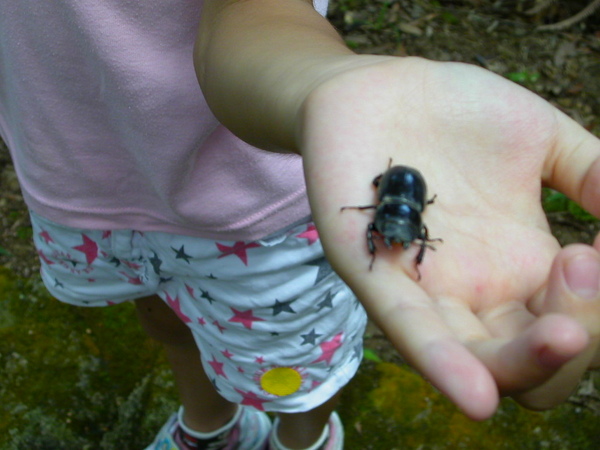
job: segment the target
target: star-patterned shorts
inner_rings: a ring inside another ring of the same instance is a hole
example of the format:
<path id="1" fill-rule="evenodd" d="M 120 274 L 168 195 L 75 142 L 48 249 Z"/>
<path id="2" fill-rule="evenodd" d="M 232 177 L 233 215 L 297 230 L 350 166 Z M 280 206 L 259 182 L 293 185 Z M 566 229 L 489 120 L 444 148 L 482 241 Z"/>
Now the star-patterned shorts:
<path id="1" fill-rule="evenodd" d="M 205 370 L 217 390 L 228 400 L 267 411 L 296 412 L 309 410 L 328 400 L 354 376 L 362 357 L 362 339 L 367 315 L 350 290 L 332 270 L 326 260 L 314 225 L 308 222 L 261 240 L 250 242 L 217 241 L 158 232 L 139 232 L 132 230 L 88 230 L 65 227 L 32 213 L 34 240 L 42 263 L 41 274 L 48 289 L 58 300 L 80 306 L 105 306 L 158 294 L 192 330 L 201 353 Z"/>

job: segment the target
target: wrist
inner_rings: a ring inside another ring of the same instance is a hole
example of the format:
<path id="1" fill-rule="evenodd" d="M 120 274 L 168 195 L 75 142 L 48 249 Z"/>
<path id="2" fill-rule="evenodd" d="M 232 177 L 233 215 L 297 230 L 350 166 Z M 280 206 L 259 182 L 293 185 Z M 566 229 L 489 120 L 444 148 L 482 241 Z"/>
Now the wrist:
<path id="1" fill-rule="evenodd" d="M 309 153 L 327 146 L 312 139 L 315 134 L 320 136 L 338 133 L 356 134 L 356 127 L 367 122 L 372 123 L 369 133 L 375 131 L 376 123 L 395 115 L 394 111 L 403 97 L 407 95 L 404 88 L 415 84 L 410 81 L 422 77 L 426 69 L 435 64 L 422 58 L 382 56 L 376 55 L 353 55 L 340 60 L 321 70 L 320 76 L 314 78 L 311 84 L 305 87 L 305 91 L 297 111 L 294 134 L 296 147 L 299 153 L 305 156 Z M 341 129 L 343 122 L 353 128 L 345 130 Z M 390 128 L 384 128 L 382 135 L 390 131 Z M 370 151 L 361 156 L 368 158 Z"/>

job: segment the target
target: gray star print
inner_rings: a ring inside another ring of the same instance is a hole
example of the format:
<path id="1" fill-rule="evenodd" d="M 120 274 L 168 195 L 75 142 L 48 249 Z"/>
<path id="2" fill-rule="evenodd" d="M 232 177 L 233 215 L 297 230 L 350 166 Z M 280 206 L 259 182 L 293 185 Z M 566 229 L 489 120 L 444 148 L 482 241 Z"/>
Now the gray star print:
<path id="1" fill-rule="evenodd" d="M 333 272 L 333 270 L 328 262 L 325 257 L 320 258 L 307 263 L 307 265 L 312 266 L 317 266 L 318 270 L 315 281 L 315 285 L 328 276 Z"/>
<path id="2" fill-rule="evenodd" d="M 208 291 L 203 291 L 205 290 L 200 289 L 201 293 L 201 298 L 203 298 L 207 300 L 211 304 L 215 301 L 214 298 L 211 297 Z"/>
<path id="3" fill-rule="evenodd" d="M 149 260 L 152 266 L 155 273 L 155 274 L 160 275 L 161 271 L 162 260 L 160 258 L 159 259 L 157 254 L 153 252 L 153 256 Z"/>
<path id="4" fill-rule="evenodd" d="M 300 335 L 303 339 L 303 341 L 301 345 L 309 344 L 314 345 L 316 344 L 316 339 L 321 336 L 323 335 L 321 334 L 316 333 L 315 329 L 313 328 L 310 332 L 306 334 Z"/>
<path id="5" fill-rule="evenodd" d="M 319 303 L 318 304 L 318 310 L 320 311 L 324 308 L 326 307 L 331 309 L 333 307 L 332 300 L 333 302 L 333 297 L 331 293 L 332 292 L 328 292 L 325 299 Z"/>
<path id="6" fill-rule="evenodd" d="M 273 316 L 275 316 L 281 313 L 282 312 L 286 312 L 294 314 L 296 314 L 296 313 L 291 306 L 291 304 L 294 300 L 286 302 L 280 302 L 279 300 L 275 300 L 275 304 L 271 307 L 273 310 Z"/>
<path id="7" fill-rule="evenodd" d="M 171 248 L 176 254 L 175 258 L 178 259 L 184 259 L 187 263 L 191 262 L 188 260 L 192 257 L 190 255 L 186 254 L 184 249 L 184 245 L 182 245 L 178 251 L 176 248 L 172 247 Z"/>

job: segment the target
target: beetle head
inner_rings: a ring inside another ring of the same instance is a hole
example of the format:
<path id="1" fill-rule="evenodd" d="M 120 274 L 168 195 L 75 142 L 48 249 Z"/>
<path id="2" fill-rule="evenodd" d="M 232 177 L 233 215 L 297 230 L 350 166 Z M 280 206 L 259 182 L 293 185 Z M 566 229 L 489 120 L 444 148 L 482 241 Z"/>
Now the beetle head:
<path id="1" fill-rule="evenodd" d="M 393 243 L 402 243 L 406 249 L 415 239 L 420 238 L 422 227 L 422 221 L 420 212 L 404 202 L 385 202 L 380 204 L 376 212 L 375 219 L 375 226 L 377 230 L 382 236 L 387 246 Z"/>
<path id="2" fill-rule="evenodd" d="M 405 219 L 389 218 L 379 221 L 376 225 L 380 234 L 382 235 L 386 244 L 402 243 L 406 249 L 415 239 L 419 238 L 421 229 L 420 225 Z"/>

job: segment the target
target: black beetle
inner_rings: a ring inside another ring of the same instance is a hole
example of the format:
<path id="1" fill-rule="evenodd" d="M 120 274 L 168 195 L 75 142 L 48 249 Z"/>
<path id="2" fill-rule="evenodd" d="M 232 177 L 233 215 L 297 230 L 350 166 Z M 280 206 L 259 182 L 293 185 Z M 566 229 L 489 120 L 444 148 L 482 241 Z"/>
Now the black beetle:
<path id="1" fill-rule="evenodd" d="M 375 178 L 372 183 L 377 189 L 377 204 L 364 206 L 344 206 L 340 210 L 351 209 L 375 209 L 374 221 L 368 225 L 366 236 L 369 251 L 372 257 L 368 270 L 372 270 L 376 254 L 375 238 L 383 239 L 385 245 L 389 248 L 395 243 L 400 244 L 406 249 L 416 241 L 420 246 L 420 250 L 415 259 L 415 266 L 419 280 L 421 277 L 418 266 L 423 260 L 426 248 L 435 249 L 429 242 L 434 241 L 441 241 L 441 239 L 429 239 L 428 230 L 421 217 L 427 205 L 434 202 L 435 196 L 427 201 L 427 188 L 424 178 L 418 170 L 407 166 L 391 166 L 392 160 L 390 159 L 388 170 Z"/>

